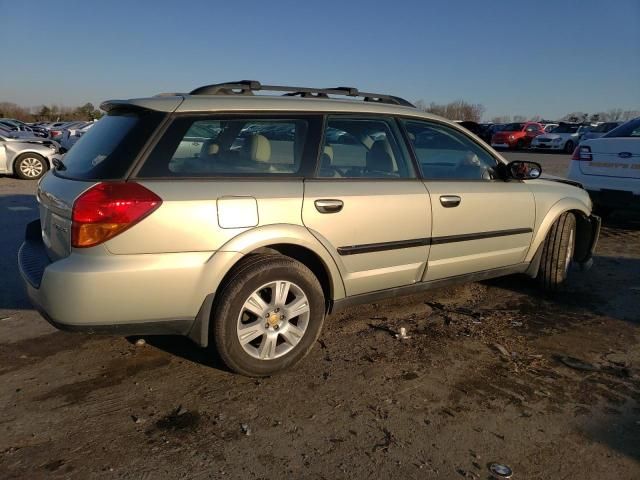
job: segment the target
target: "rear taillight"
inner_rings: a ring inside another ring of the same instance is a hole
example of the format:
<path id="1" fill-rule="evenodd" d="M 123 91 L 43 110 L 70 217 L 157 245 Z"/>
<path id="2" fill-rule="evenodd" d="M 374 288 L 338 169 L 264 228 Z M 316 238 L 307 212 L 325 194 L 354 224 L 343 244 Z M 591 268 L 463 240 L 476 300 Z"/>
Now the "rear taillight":
<path id="1" fill-rule="evenodd" d="M 591 150 L 589 146 L 579 146 L 575 148 L 572 156 L 572 160 L 577 161 L 592 161 L 592 155 Z"/>
<path id="2" fill-rule="evenodd" d="M 162 204 L 162 200 L 156 194 L 139 184 L 127 182 L 118 183 L 99 183 L 88 190 L 78 197 L 74 203 L 72 215 L 72 247 L 83 248 L 95 246 L 121 233 L 139 222 L 154 211 Z"/>
<path id="3" fill-rule="evenodd" d="M 51 130 L 50 132 L 50 136 L 52 137 L 57 136 L 59 136 L 62 132 L 58 130 Z"/>

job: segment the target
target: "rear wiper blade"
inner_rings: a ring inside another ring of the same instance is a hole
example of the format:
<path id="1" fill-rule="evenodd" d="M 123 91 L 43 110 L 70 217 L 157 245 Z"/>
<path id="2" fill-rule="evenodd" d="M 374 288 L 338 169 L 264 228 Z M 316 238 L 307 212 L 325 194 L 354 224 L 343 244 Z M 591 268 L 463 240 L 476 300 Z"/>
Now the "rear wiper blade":
<path id="1" fill-rule="evenodd" d="M 57 159 L 59 158 L 54 158 L 52 161 L 53 164 L 56 170 L 61 171 L 67 170 L 66 169 L 66 167 L 62 161 L 63 160 Z"/>

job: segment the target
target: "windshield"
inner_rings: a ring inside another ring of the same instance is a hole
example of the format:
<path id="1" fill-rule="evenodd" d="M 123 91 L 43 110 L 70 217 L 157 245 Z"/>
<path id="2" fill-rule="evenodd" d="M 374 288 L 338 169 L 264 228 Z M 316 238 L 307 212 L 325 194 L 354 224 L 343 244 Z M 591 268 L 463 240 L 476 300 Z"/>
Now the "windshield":
<path id="1" fill-rule="evenodd" d="M 506 125 L 502 127 L 500 131 L 521 131 L 524 127 L 524 123 L 512 123 Z"/>
<path id="2" fill-rule="evenodd" d="M 63 160 L 65 169 L 56 171 L 57 175 L 74 179 L 91 180 L 119 179 L 123 178 L 136 157 L 163 117 L 161 113 L 146 111 L 121 111 L 111 113 L 96 123 L 94 127 L 87 131 L 66 154 Z"/>
<path id="3" fill-rule="evenodd" d="M 551 133 L 576 133 L 578 130 L 579 126 L 577 125 L 559 125 L 552 130 Z"/>

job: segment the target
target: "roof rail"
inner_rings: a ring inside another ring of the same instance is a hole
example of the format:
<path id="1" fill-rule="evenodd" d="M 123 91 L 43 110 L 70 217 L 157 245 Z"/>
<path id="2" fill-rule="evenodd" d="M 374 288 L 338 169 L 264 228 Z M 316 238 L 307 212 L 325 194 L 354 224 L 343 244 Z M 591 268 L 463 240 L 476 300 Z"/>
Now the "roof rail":
<path id="1" fill-rule="evenodd" d="M 363 101 L 398 105 L 416 108 L 413 104 L 402 98 L 394 96 L 367 92 L 360 92 L 357 88 L 349 87 L 316 88 L 291 86 L 269 85 L 263 85 L 259 82 L 254 80 L 242 80 L 238 81 L 207 85 L 191 90 L 190 95 L 253 95 L 254 92 L 263 90 L 266 91 L 285 92 L 282 96 L 299 96 L 305 98 L 329 98 L 329 95 L 344 96 L 355 98 L 362 98 Z"/>

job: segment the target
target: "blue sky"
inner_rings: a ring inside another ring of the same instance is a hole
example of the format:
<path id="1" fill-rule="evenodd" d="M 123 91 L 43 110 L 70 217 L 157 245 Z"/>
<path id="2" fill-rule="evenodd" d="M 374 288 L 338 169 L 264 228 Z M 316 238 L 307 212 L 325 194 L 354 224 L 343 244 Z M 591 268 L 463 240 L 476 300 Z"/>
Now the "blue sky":
<path id="1" fill-rule="evenodd" d="M 549 119 L 573 111 L 594 112 L 611 108 L 640 109 L 640 0 L 432 1 L 265 1 L 86 1 L 67 0 L 63 2 L 0 0 L 0 40 L 4 59 L 0 83 L 0 101 L 11 101 L 27 106 L 49 103 L 70 105 L 107 99 L 146 96 L 165 91 L 186 91 L 203 84 L 248 78 L 270 83 L 316 86 L 350 85 L 365 90 L 395 94 L 411 100 L 446 102 L 461 98 L 487 107 L 485 117 L 504 114 L 541 115 Z"/>

